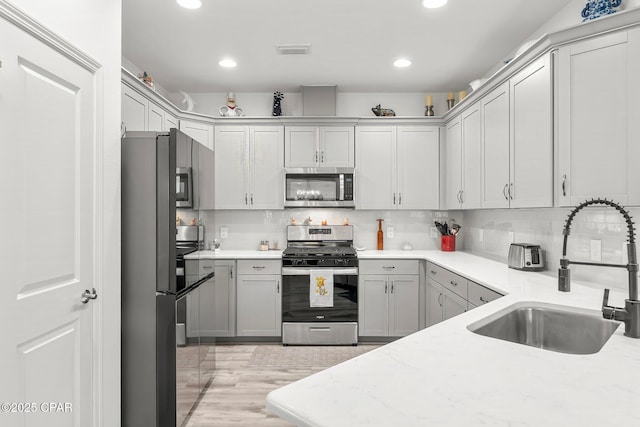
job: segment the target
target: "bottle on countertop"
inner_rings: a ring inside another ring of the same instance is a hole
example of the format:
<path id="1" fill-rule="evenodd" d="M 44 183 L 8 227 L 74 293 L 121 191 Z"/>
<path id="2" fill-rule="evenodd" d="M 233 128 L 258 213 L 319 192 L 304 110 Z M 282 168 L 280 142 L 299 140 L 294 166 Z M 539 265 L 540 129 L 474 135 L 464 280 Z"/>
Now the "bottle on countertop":
<path id="1" fill-rule="evenodd" d="M 378 223 L 377 240 L 377 249 L 379 250 L 383 250 L 383 238 L 382 223 L 383 219 L 381 218 L 377 218 Z"/>

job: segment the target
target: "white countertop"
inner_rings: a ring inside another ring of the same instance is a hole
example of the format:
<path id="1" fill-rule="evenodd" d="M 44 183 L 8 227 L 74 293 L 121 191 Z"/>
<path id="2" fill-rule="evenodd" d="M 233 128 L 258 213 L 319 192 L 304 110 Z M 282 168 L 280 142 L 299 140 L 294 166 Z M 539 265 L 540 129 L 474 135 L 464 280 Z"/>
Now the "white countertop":
<path id="1" fill-rule="evenodd" d="M 268 411 L 300 426 L 471 426 L 479 425 L 542 426 L 590 426 L 611 424 L 640 425 L 640 340 L 623 337 L 624 325 L 620 326 L 599 353 L 588 355 L 573 355 L 544 350 L 477 335 L 467 329 L 468 325 L 517 302 L 536 301 L 588 309 L 599 316 L 603 291 L 582 286 L 574 282 L 570 293 L 557 292 L 557 279 L 543 274 L 509 269 L 506 265 L 462 252 L 418 251 L 363 251 L 358 253 L 360 259 L 391 258 L 411 258 L 426 259 L 507 295 L 495 301 L 386 345 L 353 359 L 271 392 L 267 398 Z M 610 303 L 621 306 L 625 295 L 612 293 Z"/>
<path id="2" fill-rule="evenodd" d="M 269 250 L 265 251 L 253 250 L 222 250 L 218 252 L 215 252 L 211 250 L 202 250 L 184 256 L 185 260 L 196 259 L 218 259 L 222 260 L 237 259 L 281 259 L 282 255 L 282 250 Z"/>

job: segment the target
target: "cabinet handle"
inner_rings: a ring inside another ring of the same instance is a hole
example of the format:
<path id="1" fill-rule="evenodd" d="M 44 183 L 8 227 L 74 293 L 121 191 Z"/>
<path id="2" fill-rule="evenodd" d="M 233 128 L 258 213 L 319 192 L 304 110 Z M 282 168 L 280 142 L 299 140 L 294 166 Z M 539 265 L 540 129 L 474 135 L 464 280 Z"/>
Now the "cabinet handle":
<path id="1" fill-rule="evenodd" d="M 464 190 L 460 190 L 460 201 L 462 205 L 464 203 L 464 199 L 463 194 L 464 196 Z"/>
<path id="2" fill-rule="evenodd" d="M 480 295 L 479 299 L 481 302 L 486 304 L 486 303 L 490 302 L 490 301 L 486 299 L 481 296 Z"/>
<path id="3" fill-rule="evenodd" d="M 325 161 L 324 151 L 321 151 L 321 162 L 324 163 Z"/>
<path id="4" fill-rule="evenodd" d="M 207 266 L 205 265 L 201 267 L 204 269 L 211 269 L 214 267 L 212 266 Z"/>
<path id="5" fill-rule="evenodd" d="M 462 204 L 461 194 L 462 190 L 459 190 L 457 194 L 457 199 L 460 204 Z"/>
<path id="6" fill-rule="evenodd" d="M 442 298 L 443 294 L 441 293 L 439 293 L 438 300 L 439 305 L 441 308 L 443 304 L 442 303 Z"/>
<path id="7" fill-rule="evenodd" d="M 382 268 L 386 270 L 393 269 L 395 269 L 395 266 L 383 266 Z"/>
<path id="8" fill-rule="evenodd" d="M 246 206 L 248 203 L 247 194 L 246 192 L 244 196 L 245 204 Z"/>
<path id="9" fill-rule="evenodd" d="M 562 184 L 562 189 L 563 197 L 566 197 L 566 181 L 567 175 L 565 174 L 563 175 Z"/>
<path id="10" fill-rule="evenodd" d="M 277 293 L 280 293 L 280 281 L 277 281 Z"/>
<path id="11" fill-rule="evenodd" d="M 508 202 L 509 199 L 507 194 L 507 190 L 509 186 L 508 182 L 507 185 L 506 183 L 503 189 L 503 195 Z"/>
<path id="12" fill-rule="evenodd" d="M 392 281 L 391 284 L 391 294 L 395 293 L 394 292 L 394 281 Z"/>
<path id="13" fill-rule="evenodd" d="M 252 266 L 252 268 L 257 270 L 261 270 L 267 268 L 264 266 Z"/>
<path id="14" fill-rule="evenodd" d="M 316 149 L 315 154 L 315 161 L 317 164 L 318 160 L 318 152 Z"/>
<path id="15" fill-rule="evenodd" d="M 388 288 L 388 283 L 389 282 L 385 281 L 385 291 L 384 291 L 386 295 Z"/>
<path id="16" fill-rule="evenodd" d="M 430 272 L 432 275 L 436 275 L 437 273 L 438 272 L 434 270 L 430 270 Z"/>
<path id="17" fill-rule="evenodd" d="M 393 193 L 393 203 L 395 206 L 396 202 L 396 193 Z"/>
<path id="18" fill-rule="evenodd" d="M 254 197 L 252 192 L 250 198 L 251 205 L 255 204 L 254 203 Z"/>
<path id="19" fill-rule="evenodd" d="M 450 281 L 450 284 L 454 286 L 454 287 L 459 285 L 455 282 L 454 281 Z"/>
<path id="20" fill-rule="evenodd" d="M 230 278 L 233 279 L 233 267 L 230 267 L 230 273 L 229 271 L 230 275 Z"/>
<path id="21" fill-rule="evenodd" d="M 401 205 L 402 203 L 402 193 L 399 193 L 399 200 L 398 204 Z"/>
<path id="22" fill-rule="evenodd" d="M 510 201 L 511 200 L 513 200 L 513 183 L 510 183 L 509 186 L 509 190 L 508 192 Z"/>

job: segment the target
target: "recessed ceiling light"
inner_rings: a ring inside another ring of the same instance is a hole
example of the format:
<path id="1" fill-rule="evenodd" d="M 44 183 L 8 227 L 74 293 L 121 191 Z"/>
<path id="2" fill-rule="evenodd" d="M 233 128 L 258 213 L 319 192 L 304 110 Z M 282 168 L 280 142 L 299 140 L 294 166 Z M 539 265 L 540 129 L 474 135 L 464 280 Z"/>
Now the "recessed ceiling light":
<path id="1" fill-rule="evenodd" d="M 392 64 L 396 67 L 401 68 L 407 67 L 411 65 L 411 61 L 407 59 L 398 59 Z"/>
<path id="2" fill-rule="evenodd" d="M 225 59 L 220 60 L 218 64 L 222 67 L 227 68 L 232 68 L 236 67 L 237 63 L 232 59 L 227 58 Z"/>
<path id="3" fill-rule="evenodd" d="M 178 4 L 184 8 L 191 9 L 196 9 L 201 8 L 202 4 L 201 0 L 176 0 Z"/>
<path id="4" fill-rule="evenodd" d="M 423 0 L 423 6 L 426 8 L 438 8 L 444 6 L 447 2 L 447 0 Z"/>

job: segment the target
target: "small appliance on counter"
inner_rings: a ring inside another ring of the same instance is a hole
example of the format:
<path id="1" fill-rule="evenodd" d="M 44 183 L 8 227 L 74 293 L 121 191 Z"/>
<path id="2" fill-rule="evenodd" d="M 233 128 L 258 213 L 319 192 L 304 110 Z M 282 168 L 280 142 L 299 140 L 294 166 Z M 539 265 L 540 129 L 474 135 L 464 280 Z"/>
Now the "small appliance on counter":
<path id="1" fill-rule="evenodd" d="M 508 263 L 509 268 L 526 271 L 542 271 L 544 267 L 544 264 L 542 251 L 539 245 L 524 243 L 512 243 L 509 248 Z"/>

